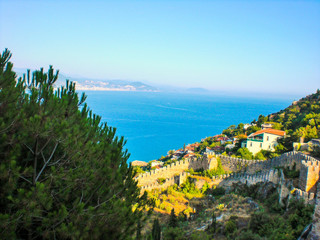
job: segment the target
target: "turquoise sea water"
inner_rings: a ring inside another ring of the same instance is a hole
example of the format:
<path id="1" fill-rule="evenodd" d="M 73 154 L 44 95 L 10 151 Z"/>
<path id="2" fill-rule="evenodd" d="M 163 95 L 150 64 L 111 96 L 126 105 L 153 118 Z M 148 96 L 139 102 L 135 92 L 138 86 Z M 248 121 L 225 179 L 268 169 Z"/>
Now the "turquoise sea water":
<path id="1" fill-rule="evenodd" d="M 208 95 L 192 94 L 172 93 L 126 92 L 86 91 L 87 97 L 87 103 L 94 113 L 102 116 L 102 120 L 112 126 L 117 128 L 117 135 L 124 136 L 127 141 L 126 147 L 131 154 L 129 161 L 137 160 L 148 161 L 158 158 L 166 154 L 169 150 L 181 148 L 185 144 L 196 142 L 207 136 L 212 136 L 221 133 L 222 130 L 233 124 L 244 123 L 248 123 L 257 118 L 261 114 L 265 115 L 276 112 L 286 107 L 291 104 L 292 99 L 267 99 L 236 97 L 228 97 Z"/>

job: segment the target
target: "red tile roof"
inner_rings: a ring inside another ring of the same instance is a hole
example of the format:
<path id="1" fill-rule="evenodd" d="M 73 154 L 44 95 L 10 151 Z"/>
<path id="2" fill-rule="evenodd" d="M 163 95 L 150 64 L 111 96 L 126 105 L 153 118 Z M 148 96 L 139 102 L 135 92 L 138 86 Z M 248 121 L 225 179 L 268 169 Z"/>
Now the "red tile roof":
<path id="1" fill-rule="evenodd" d="M 260 130 L 256 132 L 249 135 L 249 137 L 251 137 L 265 133 L 273 134 L 274 135 L 285 136 L 285 131 L 273 129 L 264 129 Z"/>

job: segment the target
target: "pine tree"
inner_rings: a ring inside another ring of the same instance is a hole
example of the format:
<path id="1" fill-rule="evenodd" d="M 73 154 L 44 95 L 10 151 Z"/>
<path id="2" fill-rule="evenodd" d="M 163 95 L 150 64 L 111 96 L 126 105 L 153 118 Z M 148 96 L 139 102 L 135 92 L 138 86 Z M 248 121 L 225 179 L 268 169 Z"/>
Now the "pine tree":
<path id="1" fill-rule="evenodd" d="M 137 223 L 137 229 L 136 236 L 136 240 L 140 240 L 141 238 L 141 227 L 142 229 L 141 224 L 140 218 Z"/>
<path id="2" fill-rule="evenodd" d="M 174 208 L 172 208 L 169 221 L 169 227 L 173 227 L 173 228 L 177 227 L 177 218 L 175 214 Z"/>
<path id="3" fill-rule="evenodd" d="M 159 222 L 159 220 L 157 219 L 155 219 L 153 224 L 152 231 L 152 239 L 155 240 L 160 240 L 161 238 L 161 228 Z"/>
<path id="4" fill-rule="evenodd" d="M 117 137 L 115 128 L 110 127 L 105 123 L 101 123 L 101 117 L 93 114 L 85 103 L 86 97 L 84 93 L 80 98 L 75 90 L 75 84 L 67 81 L 66 86 L 54 90 L 54 84 L 58 78 L 58 73 L 50 66 L 48 73 L 44 73 L 43 69 L 36 71 L 30 77 L 30 72 L 23 78 L 18 79 L 12 69 L 13 64 L 9 61 L 11 54 L 6 49 L 0 57 L 0 216 L 0 239 L 68 239 L 72 238 L 109 239 L 125 239 L 134 236 L 136 223 L 144 220 L 143 212 L 150 203 L 147 199 L 146 194 L 140 196 L 140 191 L 133 177 L 134 172 L 126 163 L 129 155 L 123 148 L 125 142 L 123 137 Z"/>
<path id="5" fill-rule="evenodd" d="M 213 234 L 216 230 L 217 226 L 217 221 L 215 213 L 213 213 L 212 218 L 212 222 L 211 227 Z"/>

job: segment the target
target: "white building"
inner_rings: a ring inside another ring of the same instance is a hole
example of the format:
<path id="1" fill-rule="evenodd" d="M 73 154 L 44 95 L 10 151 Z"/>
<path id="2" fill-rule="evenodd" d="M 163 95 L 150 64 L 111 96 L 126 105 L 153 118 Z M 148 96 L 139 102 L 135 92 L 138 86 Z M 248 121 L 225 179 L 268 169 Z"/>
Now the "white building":
<path id="1" fill-rule="evenodd" d="M 152 161 L 151 164 L 151 168 L 157 166 L 162 166 L 164 163 L 160 161 Z"/>
<path id="2" fill-rule="evenodd" d="M 277 140 L 285 136 L 285 131 L 273 129 L 263 129 L 249 135 L 247 139 L 247 140 L 242 142 L 241 147 L 245 147 L 249 149 L 249 151 L 255 154 L 262 150 L 265 150 L 274 151 L 277 144 Z"/>

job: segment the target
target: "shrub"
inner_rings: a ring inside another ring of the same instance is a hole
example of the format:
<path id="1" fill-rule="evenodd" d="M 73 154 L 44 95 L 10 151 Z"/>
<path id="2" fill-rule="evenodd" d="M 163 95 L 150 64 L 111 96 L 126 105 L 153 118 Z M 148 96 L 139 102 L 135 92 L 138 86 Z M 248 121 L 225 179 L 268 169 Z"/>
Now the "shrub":
<path id="1" fill-rule="evenodd" d="M 193 240 L 200 240 L 198 239 L 204 240 L 208 240 L 212 239 L 206 232 L 202 231 L 196 231 L 194 232 L 193 232 L 190 239 Z"/>
<path id="2" fill-rule="evenodd" d="M 234 220 L 230 220 L 226 222 L 225 228 L 225 232 L 227 235 L 231 234 L 236 231 L 237 227 L 235 222 Z"/>
<path id="3" fill-rule="evenodd" d="M 157 181 L 160 185 L 164 184 L 166 181 L 166 179 L 164 178 L 158 178 Z"/>
<path id="4" fill-rule="evenodd" d="M 253 231 L 247 230 L 249 231 L 242 231 L 238 237 L 237 236 L 236 240 L 259 240 L 263 239 L 257 234 L 251 232 Z"/>
<path id="5" fill-rule="evenodd" d="M 171 227 L 167 228 L 164 232 L 164 239 L 169 240 L 181 240 L 185 239 L 184 237 L 184 233 L 182 229 L 175 227 Z"/>
<path id="6" fill-rule="evenodd" d="M 217 187 L 215 185 L 210 191 L 210 193 L 214 196 L 220 196 L 225 194 L 225 189 L 221 187 Z"/>

